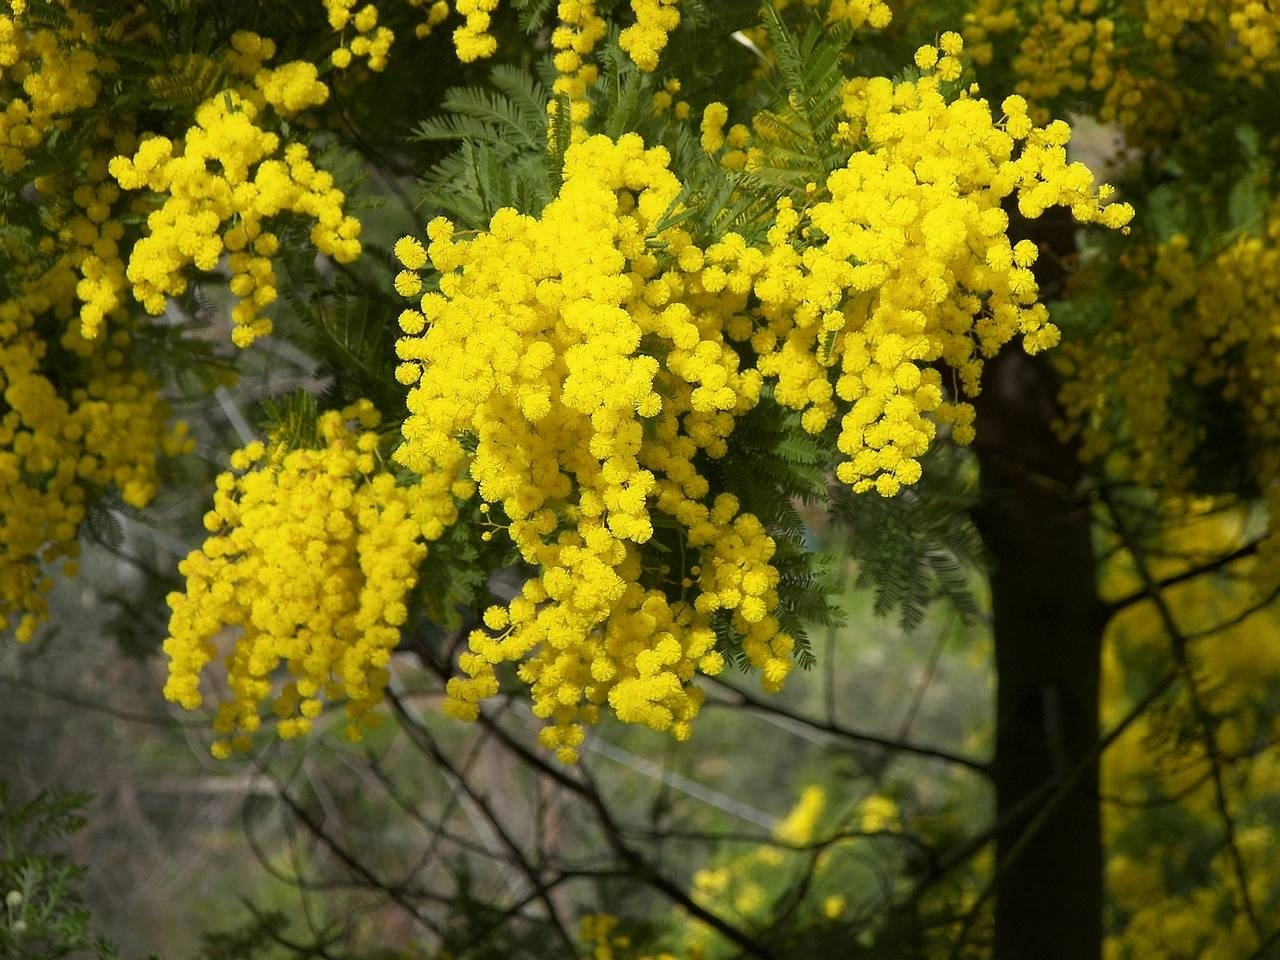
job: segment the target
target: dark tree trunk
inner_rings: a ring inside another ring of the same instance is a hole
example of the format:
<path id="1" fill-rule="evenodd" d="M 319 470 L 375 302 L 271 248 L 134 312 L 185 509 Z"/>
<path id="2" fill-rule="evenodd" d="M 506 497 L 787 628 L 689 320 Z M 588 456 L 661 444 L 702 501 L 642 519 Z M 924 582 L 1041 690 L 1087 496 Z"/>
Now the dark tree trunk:
<path id="1" fill-rule="evenodd" d="M 1057 440 L 1050 423 L 1057 413 L 1055 380 L 1046 365 L 1010 348 L 988 365 L 978 403 L 976 447 L 981 469 L 981 504 L 977 520 L 994 565 L 991 581 L 997 684 L 995 780 L 998 818 L 1009 821 L 997 838 L 995 960 L 1099 960 L 1102 935 L 1102 860 L 1097 762 L 1091 758 L 1098 734 L 1098 698 L 1101 634 L 1088 506 L 1076 495 L 1080 471 L 1074 449 Z M 1073 784 L 1065 794 L 1053 790 L 1054 808 L 1038 820 L 1044 801 L 1028 805 L 1027 798 L 1070 771 Z"/>

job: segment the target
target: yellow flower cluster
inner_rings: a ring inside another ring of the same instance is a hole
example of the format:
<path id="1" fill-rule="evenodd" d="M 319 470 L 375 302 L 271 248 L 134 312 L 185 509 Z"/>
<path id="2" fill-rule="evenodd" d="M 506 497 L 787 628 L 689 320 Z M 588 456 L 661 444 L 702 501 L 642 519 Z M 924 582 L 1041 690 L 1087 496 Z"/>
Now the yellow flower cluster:
<path id="1" fill-rule="evenodd" d="M 168 408 L 154 379 L 129 363 L 130 333 L 118 329 L 96 347 L 83 337 L 75 319 L 76 255 L 66 252 L 48 268 L 11 266 L 10 283 L 17 287 L 15 295 L 0 302 L 0 390 L 5 400 L 0 422 L 0 630 L 14 629 L 20 642 L 29 639 L 48 611 L 44 595 L 53 584 L 44 567 L 63 559 L 62 573 L 72 575 L 79 549 L 77 533 L 91 498 L 114 485 L 129 506 L 144 507 L 156 493 L 156 451 L 174 454 L 190 449 L 185 424 L 167 428 Z M 55 345 L 37 334 L 37 325 L 65 330 Z M 56 361 L 49 355 L 59 349 L 65 355 Z"/>
<path id="2" fill-rule="evenodd" d="M 670 34 L 679 25 L 680 17 L 677 0 L 631 0 L 631 6 L 636 18 L 635 23 L 622 30 L 619 36 L 619 44 L 641 71 L 650 72 L 656 69 L 661 51 L 665 48 Z"/>
<path id="3" fill-rule="evenodd" d="M 318 80 L 318 70 L 314 64 L 304 61 L 294 61 L 272 70 L 259 70 L 253 80 L 264 101 L 268 104 L 282 117 L 289 117 L 299 112 L 325 103 L 330 95 L 327 86 Z"/>
<path id="4" fill-rule="evenodd" d="M 700 143 L 703 151 L 709 154 L 714 154 L 723 148 L 725 144 L 724 127 L 728 119 L 728 109 L 725 104 L 718 102 L 711 102 L 704 110 L 700 126 Z"/>
<path id="5" fill-rule="evenodd" d="M 1116 56 L 1115 20 L 1100 13 L 1098 0 L 1046 0 L 1019 32 L 1019 45 L 1011 63 L 1018 82 L 1018 91 L 1034 102 L 1052 101 L 1065 93 L 1078 94 L 1087 89 L 1104 90 L 1115 81 L 1114 64 Z M 990 37 L 1016 30 L 1021 24 L 1018 6 L 989 0 L 980 0 L 969 16 L 965 33 L 975 63 L 983 67 L 991 62 L 995 51 Z"/>
<path id="6" fill-rule="evenodd" d="M 454 32 L 454 43 L 459 60 L 465 63 L 491 56 L 497 50 L 497 41 L 489 32 L 492 11 L 497 7 L 498 0 L 456 0 L 455 6 L 458 13 L 464 16 L 464 23 Z"/>
<path id="7" fill-rule="evenodd" d="M 678 120 L 686 120 L 690 114 L 690 106 L 687 100 L 677 99 L 682 89 L 681 80 L 672 76 L 665 81 L 662 88 L 654 93 L 652 97 L 652 108 L 655 116 L 660 116 L 669 113 Z"/>
<path id="8" fill-rule="evenodd" d="M 1258 571 L 1264 588 L 1280 581 L 1280 486 L 1271 480 L 1280 473 L 1280 390 L 1273 372 L 1280 367 L 1280 201 L 1272 204 L 1261 233 L 1243 236 L 1201 260 L 1182 234 L 1151 249 L 1137 248 L 1122 259 L 1139 281 L 1139 286 L 1114 307 L 1125 324 L 1068 344 L 1060 356 L 1065 379 L 1061 397 L 1066 417 L 1064 435 L 1079 435 L 1084 459 L 1105 462 L 1110 472 L 1175 495 L 1188 492 L 1196 480 L 1196 460 L 1210 424 L 1186 426 L 1185 390 L 1213 391 L 1240 409 L 1248 460 L 1235 464 L 1243 476 L 1258 478 L 1271 520 Z"/>
<path id="9" fill-rule="evenodd" d="M 110 174 L 127 190 L 149 189 L 165 199 L 147 218 L 147 234 L 133 246 L 126 271 L 135 296 L 152 315 L 163 312 L 167 298 L 186 291 L 188 269 L 214 270 L 225 251 L 231 274 L 230 291 L 239 299 L 232 311 L 234 343 L 242 347 L 271 332 L 271 321 L 263 312 L 278 296 L 272 258 L 278 248 L 278 235 L 268 227 L 282 215 L 301 215 L 314 221 L 309 237 L 318 250 L 344 264 L 360 254 L 360 221 L 343 213 L 344 194 L 333 185 L 332 175 L 313 166 L 306 145 L 293 142 L 280 151 L 280 138 L 257 123 L 263 112 L 256 99 L 284 117 L 324 102 L 329 94 L 312 64 L 291 63 L 274 70 L 257 69 L 251 91 L 226 91 L 198 107 L 194 124 L 179 145 L 160 135 L 142 140 L 133 156 L 117 156 L 109 163 Z M 243 56 L 268 58 L 272 52 L 269 42 L 249 34 L 238 34 L 236 49 Z"/>
<path id="10" fill-rule="evenodd" d="M 135 146 L 128 126 L 93 117 L 103 81 L 116 74 L 117 64 L 93 51 L 101 37 L 90 19 L 66 3 L 58 4 L 58 15 L 26 21 L 24 3 L 10 3 L 0 19 L 0 165 L 19 187 L 29 181 L 42 217 L 29 242 L 5 238 L 0 251 L 6 264 L 0 303 L 0 549 L 0 630 L 13 630 L 19 640 L 28 640 L 48 612 L 46 599 L 55 563 L 65 576 L 75 573 L 79 528 L 93 502 L 114 486 L 128 505 L 143 508 L 157 491 L 157 455 L 185 452 L 190 446 L 185 425 L 168 426 L 169 410 L 156 379 L 139 367 L 136 342 L 127 324 L 127 282 L 120 247 L 126 231 L 120 219 L 121 192 L 107 173 L 107 160 L 118 150 Z M 76 131 L 78 149 L 63 148 L 52 161 L 45 151 L 53 135 Z M 34 158 L 41 164 L 39 177 L 24 174 Z"/>
<path id="11" fill-rule="evenodd" d="M 1280 13 L 1255 0 L 1124 0 L 1114 4 L 1095 0 L 974 0 L 966 19 L 965 32 L 975 63 L 983 67 L 998 59 L 1010 65 L 1018 92 L 1041 105 L 1088 98 L 1095 102 L 1097 119 L 1124 127 L 1129 143 L 1142 143 L 1175 130 L 1192 105 L 1207 105 L 1205 94 L 1178 80 L 1180 62 L 1192 56 L 1209 61 L 1224 79 L 1259 85 L 1280 66 Z M 1048 118 L 1047 112 L 1032 115 L 1039 123 Z"/>
<path id="12" fill-rule="evenodd" d="M 1096 116 L 1101 122 L 1119 124 L 1132 142 L 1144 142 L 1175 129 L 1194 94 L 1176 80 L 1177 64 L 1168 49 L 1146 48 L 1116 41 L 1123 21 L 1142 20 L 1144 11 L 1103 6 L 1096 0 L 1046 0 L 1045 5 L 1009 4 L 993 0 L 979 0 L 967 18 L 966 37 L 971 43 L 974 63 L 985 67 L 997 57 L 997 47 L 1011 47 L 1007 52 L 1018 92 L 1039 104 L 1092 97 L 1097 101 Z M 1042 105 L 1032 113 L 1038 123 L 1048 119 L 1049 111 Z"/>
<path id="13" fill-rule="evenodd" d="M 732 170 L 743 170 L 747 164 L 752 138 L 751 129 L 742 123 L 733 124 L 727 131 L 723 131 L 723 124 L 727 119 L 727 110 L 722 118 L 718 104 L 713 103 L 706 108 L 701 124 L 701 146 L 705 152 L 718 155 L 718 161 L 722 167 Z"/>
<path id="14" fill-rule="evenodd" d="M 600 68 L 589 60 L 597 45 L 607 32 L 607 24 L 596 10 L 596 0 L 561 0 L 558 7 L 558 24 L 552 33 L 551 42 L 554 52 L 554 64 L 558 73 L 552 89 L 557 94 L 562 94 L 569 98 L 571 120 L 577 140 L 584 136 L 580 129 L 590 115 L 590 104 L 587 98 L 587 91 L 598 79 Z"/>
<path id="15" fill-rule="evenodd" d="M 491 608 L 449 688 L 447 710 L 459 717 L 475 717 L 479 700 L 496 692 L 495 664 L 520 660 L 520 676 L 532 685 L 534 712 L 549 722 L 541 739 L 571 761 L 587 724 L 607 705 L 618 717 L 686 738 L 702 697 L 693 674 L 721 669 L 711 618 L 722 611 L 746 638 L 745 651 L 772 689 L 787 675 L 793 642 L 772 616 L 779 574 L 769 563 L 775 547 L 759 522 L 725 494 L 708 504 L 708 483 L 694 465 L 699 454 L 722 457 L 735 417 L 756 404 L 762 383 L 726 341 L 724 305 L 697 287 L 704 256 L 679 229 L 660 236 L 675 263 L 665 268 L 645 241 L 680 190 L 664 149 L 645 150 L 638 136 L 628 134 L 615 143 L 597 135 L 569 149 L 562 192 L 536 219 L 503 209 L 475 239 L 456 239 L 443 219 L 429 225 L 429 250 L 409 237 L 396 250 L 410 274 L 429 261 L 440 274 L 439 288 L 401 316 L 399 379 L 412 387 L 398 460 L 423 475 L 471 473 L 486 504 L 500 509 L 512 541 L 537 572 L 507 609 Z M 687 566 L 647 565 L 639 546 L 668 533 Z M 473 456 L 456 439 L 463 431 L 477 438 Z M 729 310 L 741 305 L 743 297 L 728 297 Z"/>
<path id="16" fill-rule="evenodd" d="M 230 696 L 220 704 L 213 726 L 221 737 L 212 747 L 218 758 L 249 747 L 250 735 L 261 726 L 260 706 L 270 698 L 281 738 L 305 734 L 327 699 L 346 698 L 347 735 L 358 740 L 361 727 L 377 722 L 370 711 L 379 701 L 388 678 L 387 665 L 408 614 L 406 602 L 427 549 L 424 541 L 438 536 L 455 517 L 451 488 L 436 478 L 400 487 L 379 452 L 378 414 L 367 400 L 342 410 L 323 413 L 317 422 L 319 448 L 286 450 L 282 444 L 255 442 L 231 455 L 231 471 L 218 477 L 212 510 L 204 518 L 211 535 L 179 564 L 186 590 L 168 597 L 172 613 L 164 650 L 170 661 L 165 696 L 190 710 L 201 706 L 200 674 L 218 654 L 217 636 L 228 626 L 239 631 L 224 659 Z M 278 685 L 275 675 L 282 666 L 290 679 Z"/>
<path id="17" fill-rule="evenodd" d="M 63 11 L 69 22 L 64 29 L 30 27 L 20 19 L 26 5 L 9 4 L 11 13 L 0 14 L 0 168 L 11 176 L 26 167 L 29 156 L 56 129 L 65 129 L 76 113 L 94 105 L 101 88 L 100 74 L 112 72 L 114 64 L 101 62 L 90 46 L 97 33 L 87 16 L 65 5 Z M 82 42 L 68 42 L 73 36 Z"/>
<path id="18" fill-rule="evenodd" d="M 446 0 L 407 0 L 410 7 L 424 9 L 424 20 L 415 26 L 415 36 L 419 39 L 423 39 L 429 36 L 435 28 L 449 16 L 450 8 Z"/>
<path id="19" fill-rule="evenodd" d="M 331 29 L 340 34 L 341 42 L 331 55 L 331 61 L 335 67 L 341 70 L 349 67 L 355 58 L 365 58 L 370 69 L 376 72 L 385 69 L 394 34 L 390 28 L 378 24 L 379 10 L 373 3 L 365 2 L 355 9 L 357 0 L 323 0 Z M 354 35 L 348 39 L 348 29 L 354 30 Z M 429 21 L 435 14 L 434 9 L 429 16 Z M 448 14 L 447 7 L 440 18 Z"/>
<path id="20" fill-rule="evenodd" d="M 843 409 L 838 449 L 846 456 L 837 475 L 856 490 L 891 495 L 920 477 L 919 459 L 935 435 L 935 421 L 952 425 L 952 439 L 963 444 L 973 440 L 973 407 L 957 398 L 944 399 L 938 361 L 952 369 L 967 396 L 979 393 L 982 362 L 1019 334 L 1025 350 L 1035 353 L 1058 342 L 1031 269 L 1038 252 L 1029 241 L 1010 244 L 1002 201 L 1014 198 L 1023 217 L 1037 218 L 1054 205 L 1068 206 L 1078 221 L 1120 228 L 1133 216 L 1131 206 L 1107 203 L 1108 190 L 1095 191 L 1092 173 L 1081 163 L 1067 163 L 1065 147 L 1071 130 L 1061 121 L 1036 129 L 1020 96 L 1005 99 L 1003 123 L 996 122 L 986 101 L 964 94 L 949 103 L 941 91 L 942 77 L 928 69 L 918 81 L 896 84 L 885 78 L 854 80 L 846 87 L 847 136 L 868 145 L 828 178 L 825 198 L 808 209 L 809 230 L 822 239 L 803 245 L 800 212 L 784 199 L 763 255 L 731 235 L 709 249 L 703 283 L 756 294 L 766 324 L 751 334 L 760 372 L 777 380 L 776 399 L 803 413 L 803 427 L 817 434 Z M 957 34 L 943 34 L 941 60 L 932 48 L 918 58 L 950 71 L 963 46 Z"/>
<path id="21" fill-rule="evenodd" d="M 1171 3 L 1160 0 L 1142 0 L 1143 32 L 1160 50 L 1171 51 L 1184 50 L 1188 45 L 1188 34 L 1210 37 L 1222 56 L 1222 61 L 1216 65 L 1226 76 L 1246 78 L 1255 85 L 1262 86 L 1264 74 L 1280 70 L 1276 57 L 1280 44 L 1280 10 L 1258 0 L 1181 0 Z"/>

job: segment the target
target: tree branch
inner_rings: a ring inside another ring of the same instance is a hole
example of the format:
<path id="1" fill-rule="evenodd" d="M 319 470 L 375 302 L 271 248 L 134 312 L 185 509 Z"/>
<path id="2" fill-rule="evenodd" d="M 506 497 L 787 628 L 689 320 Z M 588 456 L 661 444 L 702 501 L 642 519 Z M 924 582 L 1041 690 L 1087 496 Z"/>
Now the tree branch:
<path id="1" fill-rule="evenodd" d="M 916 744 L 912 742 L 878 735 L 853 729 L 838 723 L 805 716 L 781 704 L 759 698 L 719 678 L 712 677 L 711 682 L 730 693 L 734 699 L 706 701 L 705 706 L 738 706 L 784 718 L 838 738 L 891 751 L 900 751 L 964 767 L 989 778 L 991 774 L 991 764 L 938 748 Z"/>

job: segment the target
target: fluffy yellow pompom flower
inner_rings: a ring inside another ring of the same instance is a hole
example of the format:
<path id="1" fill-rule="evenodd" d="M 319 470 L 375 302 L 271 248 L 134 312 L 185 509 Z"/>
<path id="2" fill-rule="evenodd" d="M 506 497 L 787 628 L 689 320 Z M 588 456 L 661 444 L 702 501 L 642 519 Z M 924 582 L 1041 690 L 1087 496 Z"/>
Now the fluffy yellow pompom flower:
<path id="1" fill-rule="evenodd" d="M 427 255 L 426 250 L 420 241 L 414 237 L 406 236 L 396 241 L 393 251 L 397 259 L 407 270 L 414 271 L 422 269 L 427 264 Z"/>

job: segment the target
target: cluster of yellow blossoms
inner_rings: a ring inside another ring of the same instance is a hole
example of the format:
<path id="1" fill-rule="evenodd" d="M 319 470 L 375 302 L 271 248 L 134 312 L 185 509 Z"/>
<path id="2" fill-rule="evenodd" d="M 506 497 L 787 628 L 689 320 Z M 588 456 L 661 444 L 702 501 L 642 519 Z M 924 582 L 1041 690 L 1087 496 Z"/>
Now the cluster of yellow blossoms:
<path id="1" fill-rule="evenodd" d="M 307 732 L 326 699 L 346 697 L 347 735 L 358 739 L 361 725 L 377 721 L 368 711 L 380 702 L 388 676 L 386 667 L 408 613 L 406 602 L 426 553 L 425 541 L 438 536 L 455 517 L 451 489 L 436 477 L 402 487 L 388 470 L 379 450 L 378 414 L 366 400 L 342 410 L 324 413 L 317 422 L 318 448 L 285 450 L 281 444 L 254 442 L 231 456 L 232 471 L 218 477 L 213 508 L 204 519 L 211 536 L 179 564 L 187 586 L 167 599 L 173 611 L 164 648 L 170 662 L 165 696 L 190 710 L 201 706 L 200 673 L 218 654 L 218 636 L 227 627 L 239 628 L 224 659 L 229 695 L 220 703 L 213 727 L 221 736 L 212 749 L 219 758 L 249 746 L 250 734 L 261 726 L 260 706 L 271 697 L 279 735 L 287 738 Z M 273 673 L 283 664 L 291 678 L 277 692 Z"/>
<path id="2" fill-rule="evenodd" d="M 64 12 L 71 23 L 67 29 L 31 28 L 21 19 L 26 5 L 9 3 L 10 13 L 0 14 L 0 80 L 4 86 L 3 108 L 0 112 L 0 169 L 12 175 L 26 166 L 29 154 L 55 129 L 64 129 L 73 114 L 95 104 L 101 85 L 99 74 L 111 64 L 102 64 L 87 43 L 69 44 L 66 37 L 77 34 L 90 41 L 96 37 L 96 30 L 85 15 L 68 7 Z"/>
<path id="3" fill-rule="evenodd" d="M 1131 206 L 1107 203 L 1110 188 L 1095 189 L 1093 174 L 1082 163 L 1067 163 L 1065 147 L 1071 131 L 1061 120 L 1039 129 L 1031 123 L 1026 102 L 1016 95 L 1003 102 L 1004 120 L 998 124 L 985 101 L 964 93 L 949 103 L 940 89 L 943 81 L 930 67 L 918 81 L 898 83 L 883 78 L 852 80 L 846 87 L 847 137 L 869 144 L 827 179 L 826 198 L 809 207 L 806 243 L 801 213 L 783 201 L 765 251 L 750 250 L 732 236 L 710 248 L 703 284 L 756 294 L 763 323 L 750 333 L 760 372 L 777 379 L 776 398 L 803 413 L 803 426 L 816 434 L 843 408 L 839 449 L 846 457 L 838 476 L 859 492 L 873 487 L 886 496 L 919 478 L 919 458 L 935 435 L 935 421 L 951 424 L 953 439 L 962 444 L 972 440 L 973 407 L 957 398 L 944 399 L 938 360 L 954 371 L 965 395 L 977 395 L 983 361 L 1019 334 L 1027 352 L 1038 352 L 1058 342 L 1031 269 L 1038 252 L 1028 240 L 1011 245 L 1003 202 L 1013 197 L 1022 216 L 1036 219 L 1052 206 L 1068 206 L 1077 221 L 1121 228 L 1133 215 Z M 962 44 L 957 34 L 943 34 L 937 69 L 959 56 Z M 937 52 L 927 47 L 917 61 L 929 62 Z"/>
<path id="4" fill-rule="evenodd" d="M 456 0 L 456 10 L 465 17 L 464 23 L 454 32 L 454 43 L 458 58 L 465 63 L 491 56 L 497 50 L 497 40 L 488 32 L 490 25 L 492 12 L 498 6 L 498 0 Z"/>
<path id="5" fill-rule="evenodd" d="M 967 17 L 965 33 L 977 65 L 984 66 L 999 58 L 1010 66 L 1017 91 L 1040 104 L 1088 98 L 1096 100 L 1098 120 L 1120 124 L 1134 143 L 1175 129 L 1185 115 L 1189 102 L 1204 95 L 1178 80 L 1179 71 L 1194 60 L 1206 58 L 1222 78 L 1258 85 L 1280 65 L 1280 12 L 1257 0 L 1127 0 L 1107 4 L 1096 0 L 1019 0 L 975 0 Z M 1126 25 L 1135 25 L 1145 42 L 1130 34 L 1120 37 Z"/>
<path id="6" fill-rule="evenodd" d="M 734 124 L 726 131 L 724 127 L 728 120 L 728 108 L 724 103 L 712 102 L 705 108 L 700 124 L 700 144 L 704 152 L 715 156 L 722 167 L 732 170 L 741 170 L 745 168 L 748 157 L 747 149 L 751 142 L 751 130 L 745 125 L 740 123 Z"/>
<path id="7" fill-rule="evenodd" d="M 334 186 L 332 175 L 313 166 L 305 144 L 291 143 L 281 151 L 280 138 L 257 123 L 266 106 L 283 118 L 325 102 L 329 94 L 312 63 L 293 62 L 272 70 L 259 66 L 274 55 L 274 43 L 244 31 L 233 36 L 234 63 L 253 78 L 243 89 L 226 91 L 202 104 L 180 145 L 160 135 L 142 140 L 133 156 L 119 156 L 110 161 L 110 172 L 125 190 L 149 189 L 165 199 L 147 218 L 147 233 L 131 250 L 127 272 L 135 296 L 152 315 L 163 312 L 167 299 L 187 290 L 189 268 L 213 271 L 225 251 L 231 274 L 230 291 L 239 299 L 232 311 L 234 343 L 242 347 L 271 332 L 271 321 L 262 311 L 278 297 L 272 257 L 278 250 L 278 235 L 268 227 L 284 214 L 301 215 L 314 221 L 309 237 L 317 250 L 344 264 L 360 254 L 360 221 L 343 213 L 344 194 Z"/>
<path id="8" fill-rule="evenodd" d="M 379 10 L 373 3 L 364 3 L 356 10 L 356 0 L 324 0 L 330 26 L 341 36 L 341 42 L 331 55 L 331 63 L 340 70 L 348 68 L 355 58 L 365 58 L 370 69 L 376 72 L 385 69 L 394 36 L 393 30 L 378 24 Z M 438 11 L 434 8 L 429 10 L 427 24 L 431 25 L 448 15 L 447 5 L 439 3 L 445 9 Z M 348 40 L 348 30 L 355 32 Z"/>
<path id="9" fill-rule="evenodd" d="M 667 43 L 669 34 L 679 25 L 680 19 L 677 0 L 630 0 L 636 19 L 634 24 L 622 30 L 619 36 L 619 44 L 641 71 L 651 72 L 657 68 L 659 55 Z"/>
<path id="10" fill-rule="evenodd" d="M 1144 34 L 1163 50 L 1173 51 L 1186 46 L 1188 31 L 1207 33 L 1224 56 L 1219 68 L 1229 76 L 1244 78 L 1260 86 L 1263 74 L 1280 70 L 1275 57 L 1280 48 L 1280 10 L 1261 0 L 1181 0 L 1173 4 L 1160 0 L 1143 0 Z"/>
<path id="11" fill-rule="evenodd" d="M 448 710 L 458 716 L 474 717 L 479 699 L 496 692 L 495 664 L 521 660 L 520 674 L 533 688 L 534 712 L 548 721 L 542 740 L 572 760 L 586 723 L 607 703 L 620 718 L 686 737 L 702 697 L 692 675 L 721 669 L 711 617 L 723 610 L 746 638 L 744 651 L 775 688 L 789 670 L 792 642 L 771 615 L 779 576 L 769 562 L 775 547 L 759 522 L 726 494 L 707 505 L 708 483 L 693 464 L 700 452 L 721 457 L 735 417 L 756 404 L 762 381 L 758 372 L 740 370 L 716 297 L 689 298 L 704 258 L 683 231 L 664 232 L 663 240 L 677 264 L 664 265 L 645 242 L 680 190 L 663 148 L 645 150 L 638 136 L 626 135 L 617 142 L 594 136 L 569 150 L 562 193 L 536 218 L 500 210 L 485 234 L 459 241 L 443 219 L 430 224 L 430 250 L 408 237 L 396 249 L 410 273 L 430 263 L 441 274 L 439 288 L 401 316 L 400 380 L 413 386 L 398 459 L 421 475 L 471 473 L 486 504 L 501 508 L 512 542 L 538 571 L 507 609 L 493 608 L 459 664 L 467 677 L 450 681 Z M 640 548 L 665 524 L 687 565 L 648 567 Z M 473 457 L 457 439 L 465 431 L 478 439 Z"/>
<path id="12" fill-rule="evenodd" d="M 157 492 L 157 455 L 180 453 L 190 448 L 185 425 L 168 426 L 169 409 L 156 379 L 138 366 L 134 337 L 123 320 L 127 284 L 119 249 L 125 230 L 118 217 L 120 191 L 107 175 L 107 161 L 116 146 L 129 144 L 129 134 L 81 115 L 96 106 L 104 80 L 116 71 L 115 63 L 92 52 L 99 35 L 91 19 L 64 2 L 58 16 L 30 23 L 22 2 L 13 2 L 0 19 L 0 167 L 20 189 L 29 180 L 43 217 L 26 244 L 17 231 L 0 241 L 5 276 L 0 284 L 0 559 L 0 627 L 27 641 L 45 617 L 54 564 L 67 576 L 75 572 L 79 529 L 93 501 L 114 486 L 127 506 L 144 507 Z M 73 130 L 73 123 L 86 124 L 75 149 L 64 146 L 57 164 L 42 163 L 42 175 L 26 177 L 25 171 L 57 135 Z"/>
<path id="13" fill-rule="evenodd" d="M 1066 378 L 1061 397 L 1066 415 L 1065 434 L 1081 436 L 1084 459 L 1106 462 L 1111 473 L 1176 494 L 1189 492 L 1197 481 L 1194 464 L 1214 425 L 1206 418 L 1194 429 L 1186 429 L 1186 390 L 1212 392 L 1239 409 L 1240 427 L 1248 458 L 1232 465 L 1240 476 L 1262 478 L 1261 492 L 1272 520 L 1257 571 L 1266 590 L 1280 580 L 1280 485 L 1273 480 L 1280 472 L 1280 392 L 1274 372 L 1280 368 L 1280 201 L 1272 204 L 1261 231 L 1244 235 L 1206 257 L 1198 257 L 1183 234 L 1151 248 L 1140 247 L 1121 258 L 1140 282 L 1135 290 L 1116 304 L 1116 313 L 1126 322 L 1069 344 L 1060 356 Z"/>
<path id="14" fill-rule="evenodd" d="M 16 280 L 20 292 L 0 303 L 0 391 L 4 399 L 0 425 L 0 630 L 14 629 L 17 639 L 27 641 L 48 612 L 44 594 L 53 586 L 45 566 L 64 560 L 62 572 L 72 575 L 79 550 L 76 536 L 90 498 L 114 484 L 126 504 L 143 508 L 155 494 L 157 450 L 173 455 L 190 448 L 184 424 L 170 430 L 167 425 L 168 409 L 153 378 L 128 364 L 129 333 L 118 329 L 105 344 L 92 344 L 81 336 L 73 314 L 76 275 L 69 255 L 63 255 L 47 270 L 32 268 L 29 280 Z M 38 331 L 54 326 L 65 330 L 57 343 L 48 343 Z M 66 351 L 54 373 L 51 352 Z"/>
<path id="15" fill-rule="evenodd" d="M 74 115 L 96 105 L 104 76 L 110 76 L 117 67 L 111 60 L 98 57 L 90 47 L 99 37 L 90 19 L 69 6 L 63 9 L 69 23 L 62 28 L 34 26 L 21 21 L 19 5 L 11 5 L 14 16 L 0 15 L 0 101 L 6 105 L 0 115 L 0 168 L 7 174 L 20 174 L 50 135 L 67 131 Z M 131 133 L 99 121 L 89 152 L 84 154 L 74 183 L 47 175 L 34 177 L 33 184 L 50 212 L 49 235 L 56 235 L 80 276 L 75 292 L 80 302 L 79 317 L 84 335 L 93 340 L 102 331 L 106 318 L 123 306 L 128 287 L 118 245 L 125 232 L 115 209 L 120 191 L 107 175 L 106 162 L 114 146 L 131 146 Z"/>
<path id="16" fill-rule="evenodd" d="M 597 0 L 565 0 L 558 7 L 559 22 L 552 33 L 551 42 L 554 52 L 554 62 L 558 75 L 553 86 L 553 93 L 568 97 L 574 134 L 580 138 L 582 127 L 590 116 L 590 104 L 587 98 L 587 90 L 598 80 L 599 68 L 590 58 L 596 47 L 608 32 L 608 25 L 596 10 Z"/>
<path id="17" fill-rule="evenodd" d="M 849 140 L 868 144 L 828 179 L 821 199 L 802 212 L 783 199 L 763 247 L 730 232 L 703 250 L 680 228 L 659 229 L 682 189 L 662 148 L 645 150 L 638 136 L 588 138 L 569 149 L 561 192 L 537 218 L 502 209 L 480 235 L 460 240 L 442 218 L 428 227 L 429 248 L 410 236 L 397 243 L 399 293 L 416 298 L 427 261 L 439 274 L 439 287 L 401 315 L 398 379 L 412 388 L 398 459 L 418 474 L 474 478 L 486 507 L 500 507 L 506 534 L 537 573 L 509 608 L 491 608 L 448 688 L 450 713 L 469 718 L 497 688 L 495 665 L 512 660 L 531 687 L 535 713 L 549 722 L 542 739 L 568 761 L 603 704 L 621 718 L 685 737 L 700 700 L 693 673 L 718 671 L 712 617 L 728 614 L 768 688 L 777 688 L 789 670 L 793 639 L 778 628 L 774 544 L 761 523 L 728 494 L 713 496 L 695 461 L 724 456 L 736 418 L 755 406 L 768 379 L 777 402 L 803 412 L 804 428 L 816 433 L 841 414 L 839 477 L 856 489 L 891 494 L 916 480 L 937 420 L 951 424 L 960 443 L 972 438 L 972 407 L 945 395 L 935 362 L 951 365 L 968 395 L 978 392 L 981 361 L 1016 336 L 1033 352 L 1057 342 L 1029 269 L 1037 253 L 1030 243 L 1010 244 L 1002 202 L 1012 196 L 1028 218 L 1066 204 L 1080 221 L 1120 227 L 1133 215 L 1128 205 L 1108 204 L 1085 167 L 1065 160 L 1066 123 L 1035 129 L 1020 98 L 1010 98 L 998 125 L 985 102 L 964 94 L 949 104 L 930 71 L 917 82 L 851 81 L 844 100 Z M 939 67 L 960 55 L 960 37 L 947 34 Z M 682 559 L 652 560 L 654 536 Z M 746 368 L 739 344 L 749 343 L 758 360 Z M 474 454 L 459 440 L 475 437 Z"/>
<path id="18" fill-rule="evenodd" d="M 690 115 L 691 107 L 687 100 L 677 99 L 682 91 L 682 83 L 678 78 L 672 77 L 665 81 L 662 88 L 653 94 L 651 102 L 653 116 L 662 116 L 669 114 L 680 120 L 686 120 Z"/>

